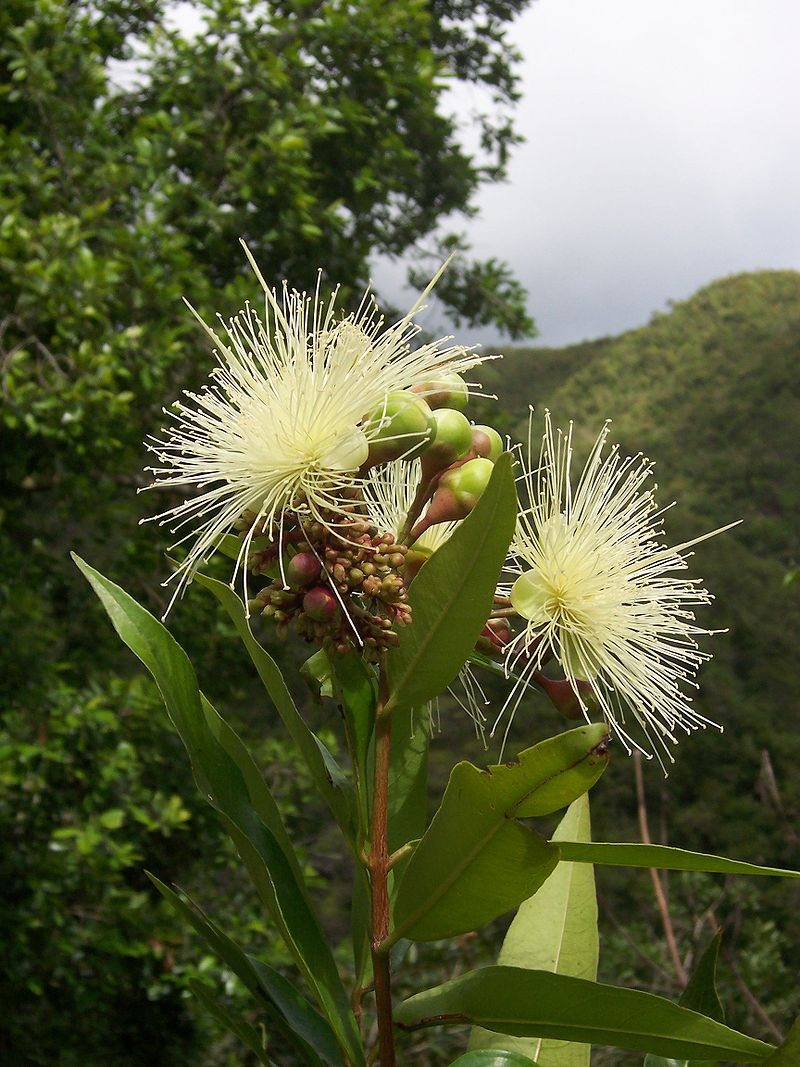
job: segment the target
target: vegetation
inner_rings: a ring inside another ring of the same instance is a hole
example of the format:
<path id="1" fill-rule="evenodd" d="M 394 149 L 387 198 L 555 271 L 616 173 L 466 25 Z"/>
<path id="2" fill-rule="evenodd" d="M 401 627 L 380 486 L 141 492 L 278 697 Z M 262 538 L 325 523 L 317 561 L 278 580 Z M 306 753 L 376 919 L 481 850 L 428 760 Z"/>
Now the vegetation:
<path id="1" fill-rule="evenodd" d="M 499 178 L 516 135 L 509 117 L 517 89 L 507 27 L 523 1 L 378 5 L 300 4 L 253 5 L 227 0 L 198 4 L 206 29 L 193 39 L 174 32 L 161 2 L 11 0 L 0 9 L 0 454 L 0 626 L 7 638 L 0 649 L 0 809 L 4 1012 L 0 1041 L 4 1061 L 39 1064 L 241 1063 L 212 1023 L 186 1005 L 186 984 L 212 965 L 184 951 L 185 933 L 142 876 L 143 866 L 198 886 L 199 898 L 225 903 L 226 923 L 281 965 L 280 950 L 235 871 L 218 826 L 199 800 L 154 689 L 138 680 L 66 558 L 73 547 L 160 612 L 163 540 L 136 522 L 158 508 L 140 496 L 143 436 L 158 429 L 162 402 L 205 377 L 208 348 L 180 302 L 187 295 L 208 318 L 251 295 L 236 241 L 244 234 L 272 279 L 313 286 L 318 264 L 354 298 L 365 279 L 370 255 L 414 252 L 418 275 L 432 270 L 441 245 L 431 237 L 439 221 L 468 209 L 478 184 Z M 729 630 L 703 675 L 699 706 L 727 730 L 685 740 L 667 787 L 648 775 L 651 831 L 675 844 L 796 868 L 799 841 L 791 825 L 800 809 L 797 648 L 800 626 L 799 585 L 782 582 L 800 557 L 793 520 L 799 505 L 796 351 L 800 327 L 800 276 L 781 271 L 719 281 L 639 331 L 562 350 L 514 350 L 484 371 L 487 390 L 499 393 L 508 429 L 525 430 L 524 396 L 575 420 L 584 447 L 609 415 L 623 447 L 653 455 L 664 497 L 681 502 L 666 524 L 677 540 L 743 517 L 743 526 L 697 549 L 698 568 L 719 600 L 705 618 Z M 670 878 L 670 901 L 683 948 L 695 952 L 709 937 L 695 918 L 710 909 L 727 927 L 736 966 L 778 1027 L 788 1027 L 800 934 L 795 891 L 779 883 L 757 897 L 694 874 Z M 300 838 L 309 841 L 317 816 L 305 780 L 277 738 L 276 718 L 245 674 L 229 628 L 199 596 L 175 616 L 174 632 L 200 655 L 200 684 L 251 740 Z M 519 288 L 502 264 L 460 261 L 439 290 L 456 316 L 477 326 L 492 319 L 518 338 L 530 330 Z M 608 876 L 603 889 L 615 977 L 678 989 L 667 954 L 624 975 L 613 917 L 635 915 L 631 929 L 641 943 L 661 935 L 645 874 L 633 889 Z M 481 83 L 490 101 L 481 123 L 485 159 L 467 159 L 442 105 L 447 76 Z M 633 767 L 618 756 L 594 816 L 599 836 L 635 834 Z M 329 895 L 340 880 L 341 862 L 325 840 L 308 857 Z M 728 971 L 740 1028 L 771 1035 Z M 481 755 L 467 726 L 443 707 L 447 744 Z M 522 707 L 515 728 L 520 747 L 545 734 L 548 725 Z M 451 962 L 436 945 L 419 963 L 439 975 Z M 135 61 L 141 75 L 122 88 L 119 61 Z M 315 727 L 325 729 L 323 712 L 306 697 L 303 706 Z M 714 767 L 714 796 L 696 784 Z M 468 942 L 477 962 L 489 941 Z M 442 246 L 464 243 L 449 233 Z"/>

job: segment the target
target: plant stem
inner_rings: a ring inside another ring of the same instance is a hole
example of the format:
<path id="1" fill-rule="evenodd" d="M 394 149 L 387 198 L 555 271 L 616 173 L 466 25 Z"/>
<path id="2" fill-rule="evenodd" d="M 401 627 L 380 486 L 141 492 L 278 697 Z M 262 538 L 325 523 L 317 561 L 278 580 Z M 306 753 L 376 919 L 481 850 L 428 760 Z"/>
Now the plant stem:
<path id="1" fill-rule="evenodd" d="M 375 761 L 369 866 L 372 902 L 372 929 L 371 940 L 380 1058 L 381 1067 L 396 1067 L 394 1041 L 391 990 L 390 961 L 384 946 L 389 930 L 389 908 L 388 885 L 389 860 L 387 841 L 388 811 L 388 791 L 391 737 L 391 712 L 387 713 L 388 690 L 385 665 L 380 663 L 379 699 L 376 711 L 375 740 Z"/>

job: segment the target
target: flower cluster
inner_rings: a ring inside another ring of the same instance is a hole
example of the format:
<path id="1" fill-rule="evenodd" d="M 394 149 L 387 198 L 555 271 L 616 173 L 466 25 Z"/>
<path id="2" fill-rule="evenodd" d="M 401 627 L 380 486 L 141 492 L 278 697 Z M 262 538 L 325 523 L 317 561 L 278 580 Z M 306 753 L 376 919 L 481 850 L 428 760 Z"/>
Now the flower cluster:
<path id="1" fill-rule="evenodd" d="M 159 459 L 154 484 L 190 495 L 158 516 L 191 542 L 178 574 L 177 594 L 230 529 L 238 529 L 240 544 L 233 578 L 243 570 L 249 612 L 273 619 L 281 636 L 290 632 L 340 653 L 356 647 L 370 660 L 397 643 L 400 628 L 413 623 L 407 591 L 420 569 L 472 509 L 486 486 L 504 444 L 493 427 L 472 425 L 463 412 L 472 390 L 460 375 L 480 362 L 479 356 L 444 339 L 412 348 L 421 301 L 399 322 L 386 326 L 368 293 L 354 315 L 338 314 L 335 291 L 327 297 L 271 290 L 251 260 L 266 297 L 263 317 L 250 306 L 223 325 L 221 334 L 202 323 L 216 346 L 217 365 L 206 388 L 175 406 L 172 426 L 148 445 Z M 554 430 L 549 414 L 535 462 L 529 433 L 527 461 L 520 460 L 521 503 L 506 572 L 477 648 L 502 662 L 513 684 L 505 707 L 506 723 L 530 688 L 538 688 L 567 716 L 588 718 L 598 708 L 625 745 L 666 751 L 678 732 L 709 725 L 685 693 L 707 653 L 698 648 L 696 637 L 714 632 L 696 626 L 692 609 L 712 599 L 697 581 L 683 577 L 689 548 L 720 530 L 670 549 L 663 541 L 663 515 L 648 484 L 653 468 L 643 456 L 623 458 L 616 447 L 606 450 L 608 423 L 602 429 L 581 474 L 574 478 L 572 431 Z M 469 673 L 461 678 L 473 717 L 482 724 L 476 693 L 486 703 L 478 682 Z M 645 747 L 628 732 L 626 715 L 640 723 Z"/>
<path id="2" fill-rule="evenodd" d="M 279 637 L 286 637 L 293 623 L 297 633 L 308 641 L 327 645 L 340 653 L 362 646 L 370 657 L 398 642 L 397 627 L 411 622 L 404 575 L 407 547 L 397 542 L 392 532 L 381 532 L 367 521 L 354 517 L 346 524 L 344 511 L 335 535 L 323 524 L 312 518 L 301 518 L 284 531 L 281 543 L 270 542 L 263 548 L 252 548 L 247 563 L 250 573 L 274 575 L 273 580 L 261 589 L 249 603 L 250 613 L 274 619 Z M 250 513 L 239 525 L 245 530 L 256 517 Z"/>

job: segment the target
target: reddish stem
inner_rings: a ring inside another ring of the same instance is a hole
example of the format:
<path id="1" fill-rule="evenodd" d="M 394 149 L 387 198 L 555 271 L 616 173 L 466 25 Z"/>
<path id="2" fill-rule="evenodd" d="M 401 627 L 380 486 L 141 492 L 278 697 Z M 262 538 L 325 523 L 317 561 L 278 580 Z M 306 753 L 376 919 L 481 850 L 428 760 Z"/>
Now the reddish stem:
<path id="1" fill-rule="evenodd" d="M 381 1067 L 395 1067 L 396 1061 L 394 1042 L 389 955 L 383 949 L 389 930 L 388 872 L 390 867 L 387 842 L 388 816 L 388 789 L 391 745 L 391 714 L 385 710 L 388 697 L 385 667 L 382 662 L 380 669 L 380 697 L 376 712 L 375 764 L 369 866 L 372 902 L 372 930 L 371 943 Z"/>

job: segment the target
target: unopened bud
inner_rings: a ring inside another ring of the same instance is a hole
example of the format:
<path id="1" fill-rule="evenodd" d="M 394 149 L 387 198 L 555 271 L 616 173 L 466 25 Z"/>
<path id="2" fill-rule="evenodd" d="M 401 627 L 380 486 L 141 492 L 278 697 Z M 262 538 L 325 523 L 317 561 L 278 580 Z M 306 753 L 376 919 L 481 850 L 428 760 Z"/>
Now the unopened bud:
<path id="1" fill-rule="evenodd" d="M 511 628 L 507 618 L 496 618 L 488 620 L 480 635 L 479 642 L 486 643 L 494 649 L 502 651 L 511 639 Z"/>
<path id="2" fill-rule="evenodd" d="M 476 457 L 486 458 L 495 463 L 504 450 L 503 441 L 498 432 L 493 427 L 485 425 L 474 425 L 472 429 L 472 435 L 471 450 Z"/>
<path id="3" fill-rule="evenodd" d="M 424 398 L 431 409 L 451 408 L 463 411 L 467 405 L 469 397 L 468 387 L 460 375 L 454 372 L 448 372 L 426 382 L 413 386 L 412 390 Z"/>
<path id="4" fill-rule="evenodd" d="M 536 678 L 536 682 L 546 694 L 555 708 L 566 718 L 576 720 L 584 718 L 593 694 L 592 688 L 589 682 L 577 678 L 574 684 L 567 679 L 554 680 L 539 674 Z"/>
<path id="5" fill-rule="evenodd" d="M 449 490 L 454 494 L 457 508 L 461 513 L 454 517 L 463 518 L 472 510 L 485 489 L 491 477 L 494 467 L 491 460 L 479 457 L 468 461 L 463 464 L 445 472 L 440 479 L 438 492 L 442 490 Z"/>
<path id="6" fill-rule="evenodd" d="M 435 436 L 436 426 L 431 409 L 423 398 L 409 391 L 395 391 L 387 395 L 385 402 L 376 407 L 365 422 L 365 431 L 369 440 L 369 463 L 373 465 L 398 459 L 415 457 L 426 449 Z"/>
<path id="7" fill-rule="evenodd" d="M 286 565 L 285 570 L 286 580 L 291 587 L 296 589 L 311 585 L 319 579 L 322 569 L 320 562 L 316 556 L 310 552 L 301 551 L 295 554 Z"/>
<path id="8" fill-rule="evenodd" d="M 403 575 L 405 582 L 408 585 L 418 573 L 421 568 L 432 555 L 432 550 L 424 546 L 412 546 L 406 554 Z"/>
<path id="9" fill-rule="evenodd" d="M 434 440 L 423 456 L 423 476 L 427 481 L 436 473 L 467 455 L 472 443 L 472 428 L 466 417 L 461 412 L 451 408 L 441 408 L 432 412 L 436 427 Z"/>
<path id="10" fill-rule="evenodd" d="M 316 622 L 326 623 L 334 621 L 339 611 L 339 604 L 333 593 L 327 588 L 323 586 L 315 586 L 303 597 L 303 612 Z"/>

